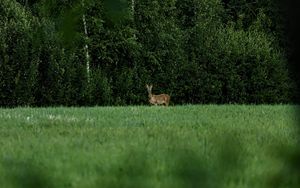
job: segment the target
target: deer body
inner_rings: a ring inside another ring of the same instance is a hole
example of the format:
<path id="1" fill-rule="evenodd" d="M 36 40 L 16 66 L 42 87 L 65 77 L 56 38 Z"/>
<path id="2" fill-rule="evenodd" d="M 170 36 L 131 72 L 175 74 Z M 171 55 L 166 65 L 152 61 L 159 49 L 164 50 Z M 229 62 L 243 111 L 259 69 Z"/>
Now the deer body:
<path id="1" fill-rule="evenodd" d="M 170 100 L 170 96 L 167 94 L 153 95 L 152 92 L 152 85 L 146 85 L 148 92 L 149 99 L 149 103 L 153 105 L 163 105 L 163 104 L 167 106 L 169 105 Z"/>

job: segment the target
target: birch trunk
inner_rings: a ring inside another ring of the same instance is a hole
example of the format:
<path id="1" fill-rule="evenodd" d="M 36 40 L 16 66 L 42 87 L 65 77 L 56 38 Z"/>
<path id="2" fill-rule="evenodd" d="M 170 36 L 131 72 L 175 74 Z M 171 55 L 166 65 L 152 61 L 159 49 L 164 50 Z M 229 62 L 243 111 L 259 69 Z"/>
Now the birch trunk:
<path id="1" fill-rule="evenodd" d="M 132 14 L 134 17 L 135 5 L 135 0 L 131 0 L 131 4 Z"/>
<path id="2" fill-rule="evenodd" d="M 89 48 L 87 42 L 84 47 L 85 51 L 86 63 L 86 70 L 88 84 L 90 81 L 90 61 Z M 87 26 L 85 14 L 83 12 L 82 18 L 84 29 L 84 33 L 86 37 L 87 39 L 88 37 L 88 35 Z M 82 0 L 82 8 L 84 8 L 84 0 Z"/>
<path id="3" fill-rule="evenodd" d="M 135 13 L 135 0 L 131 0 L 131 10 L 133 23 L 135 26 L 135 21 L 134 17 Z M 136 35 L 134 32 L 133 36 L 136 40 Z"/>

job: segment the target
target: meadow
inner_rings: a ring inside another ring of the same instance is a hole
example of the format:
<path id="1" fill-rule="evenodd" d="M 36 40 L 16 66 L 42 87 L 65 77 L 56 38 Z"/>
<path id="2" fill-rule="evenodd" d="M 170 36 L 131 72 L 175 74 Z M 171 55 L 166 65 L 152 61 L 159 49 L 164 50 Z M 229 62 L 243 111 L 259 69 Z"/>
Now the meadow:
<path id="1" fill-rule="evenodd" d="M 111 107 L 82 107 L 24 108 L 0 109 L 0 187 L 56 187 L 72 187 L 76 188 L 87 187 L 126 187 L 130 188 L 139 187 L 179 188 L 188 187 L 228 187 L 232 188 L 275 187 L 292 187 L 297 180 L 290 173 L 288 179 L 285 175 L 290 172 L 289 163 L 290 155 L 298 145 L 298 135 L 296 125 L 295 106 L 289 105 L 187 105 L 185 106 L 157 107 L 141 106 Z"/>

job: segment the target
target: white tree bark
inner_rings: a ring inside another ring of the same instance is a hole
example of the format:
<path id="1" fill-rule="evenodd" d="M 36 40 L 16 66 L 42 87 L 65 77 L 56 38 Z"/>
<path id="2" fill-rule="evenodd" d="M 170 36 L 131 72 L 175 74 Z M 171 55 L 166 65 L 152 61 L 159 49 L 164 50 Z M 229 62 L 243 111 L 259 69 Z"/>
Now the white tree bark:
<path id="1" fill-rule="evenodd" d="M 134 17 L 135 5 L 135 0 L 131 0 L 131 4 L 132 14 Z"/>
<path id="2" fill-rule="evenodd" d="M 133 22 L 134 24 L 135 20 L 134 18 L 135 12 L 135 0 L 131 0 L 131 10 Z M 136 38 L 136 34 L 134 32 L 133 36 L 135 40 Z"/>
<path id="3" fill-rule="evenodd" d="M 87 43 L 86 43 L 84 48 L 85 48 L 86 65 L 87 80 L 89 84 L 90 81 L 90 61 L 89 48 Z M 82 18 L 84 29 L 84 33 L 86 37 L 87 39 L 88 37 L 88 33 L 86 19 L 85 15 L 83 12 Z M 84 9 L 84 0 L 82 0 L 82 6 Z"/>

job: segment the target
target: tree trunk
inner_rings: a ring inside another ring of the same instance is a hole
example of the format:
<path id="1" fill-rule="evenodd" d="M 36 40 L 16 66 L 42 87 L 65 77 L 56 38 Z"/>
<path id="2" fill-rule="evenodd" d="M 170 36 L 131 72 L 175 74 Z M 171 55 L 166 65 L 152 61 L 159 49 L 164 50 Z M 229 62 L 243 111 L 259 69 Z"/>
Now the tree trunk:
<path id="1" fill-rule="evenodd" d="M 86 70 L 88 84 L 90 81 L 90 61 L 89 48 L 87 43 L 86 42 L 84 49 L 85 49 L 86 65 Z M 87 26 L 85 14 L 83 12 L 82 19 L 84 27 L 84 33 L 87 39 L 88 37 L 88 35 Z M 84 8 L 84 0 L 82 0 L 82 8 Z"/>
<path id="2" fill-rule="evenodd" d="M 131 4 L 132 14 L 134 17 L 135 5 L 135 0 L 131 0 Z"/>
<path id="3" fill-rule="evenodd" d="M 134 17 L 135 13 L 135 0 L 131 0 L 131 9 L 132 17 L 133 25 L 135 25 L 135 21 Z M 135 40 L 136 38 L 136 34 L 134 32 L 133 36 Z"/>

